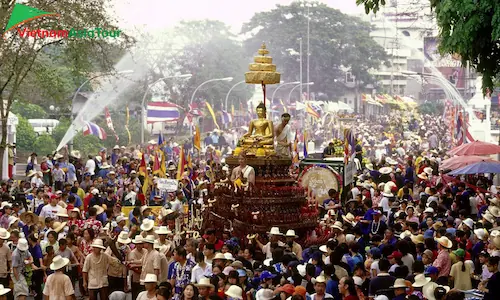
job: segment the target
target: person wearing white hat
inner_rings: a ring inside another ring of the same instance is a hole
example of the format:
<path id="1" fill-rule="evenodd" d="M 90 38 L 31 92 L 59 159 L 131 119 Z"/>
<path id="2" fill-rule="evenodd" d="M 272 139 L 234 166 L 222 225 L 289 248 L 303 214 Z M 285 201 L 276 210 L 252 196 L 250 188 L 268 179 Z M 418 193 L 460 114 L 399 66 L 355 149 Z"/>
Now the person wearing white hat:
<path id="1" fill-rule="evenodd" d="M 394 300 L 402 300 L 406 299 L 406 290 L 407 286 L 405 280 L 403 279 L 397 278 L 399 279 L 396 279 L 393 286 L 391 286 L 391 289 L 394 289 L 394 294 L 396 296 L 390 299 Z"/>
<path id="2" fill-rule="evenodd" d="M 5 286 L 9 286 L 9 265 L 11 264 L 12 256 L 11 251 L 6 242 L 10 238 L 10 234 L 5 228 L 0 228 L 0 284 Z"/>
<path id="3" fill-rule="evenodd" d="M 138 295 L 137 300 L 147 300 L 156 299 L 156 289 L 158 282 L 158 278 L 156 274 L 153 274 L 149 273 L 148 275 L 147 273 L 143 281 L 145 286 L 145 291 L 140 292 Z"/>
<path id="4" fill-rule="evenodd" d="M 83 273 L 83 287 L 89 294 L 89 299 L 93 300 L 97 299 L 97 294 L 102 299 L 107 299 L 108 295 L 109 295 L 108 290 L 109 285 L 108 280 L 108 268 L 112 261 L 114 259 L 102 251 L 106 249 L 103 244 L 103 240 L 96 238 L 91 245 L 92 249 L 92 253 L 86 256 L 82 271 Z"/>
<path id="5" fill-rule="evenodd" d="M 302 260 L 302 246 L 295 241 L 296 237 L 297 239 L 298 237 L 293 229 L 291 229 L 287 231 L 285 235 L 286 241 L 286 243 L 291 250 L 296 256 L 299 260 Z"/>
<path id="6" fill-rule="evenodd" d="M 105 253 L 111 257 L 114 258 L 109 266 L 108 271 L 109 293 L 113 293 L 115 291 L 122 291 L 127 290 L 128 285 L 127 282 L 127 269 L 115 255 L 112 250 L 110 245 L 108 246 Z M 126 260 L 126 256 L 132 251 L 128 245 L 132 241 L 128 236 L 128 232 L 122 231 L 118 236 L 116 244 L 116 248 L 123 256 L 124 254 L 123 260 Z"/>
<path id="7" fill-rule="evenodd" d="M 275 250 L 271 248 L 271 244 L 275 244 L 276 242 L 279 247 L 286 247 L 286 244 L 280 241 L 278 237 L 283 236 L 283 235 L 278 227 L 272 227 L 270 231 L 268 232 L 269 238 L 269 242 L 265 245 L 261 243 L 258 239 L 258 233 L 255 237 L 255 240 L 258 246 L 261 250 L 266 256 L 266 259 L 272 258 L 272 251 Z"/>
<path id="8" fill-rule="evenodd" d="M 32 265 L 33 261 L 31 254 L 28 250 L 29 247 L 27 239 L 21 238 L 18 242 L 16 249 L 12 253 L 12 280 L 14 284 L 13 294 L 15 299 L 25 299 L 29 295 L 29 291 L 27 283 L 25 277 L 26 272 L 26 268 L 28 265 Z"/>
<path id="9" fill-rule="evenodd" d="M 231 299 L 239 299 L 239 300 L 243 299 L 243 295 L 242 297 L 243 292 L 242 288 L 236 285 L 231 285 L 225 293 L 226 296 Z"/>
<path id="10" fill-rule="evenodd" d="M 142 258 L 141 264 L 142 266 L 141 272 L 140 279 L 141 284 L 144 285 L 144 280 L 147 274 L 154 274 L 158 277 L 160 275 L 161 259 L 158 251 L 154 247 L 155 239 L 154 235 L 149 235 L 142 238 L 143 244 L 144 249 L 146 249 L 146 254 Z"/>
<path id="11" fill-rule="evenodd" d="M 65 268 L 69 264 L 69 259 L 57 255 L 53 259 L 50 265 L 50 269 L 56 272 L 47 277 L 43 291 L 43 295 L 44 295 L 50 299 L 67 299 L 68 297 L 72 297 L 75 293 L 71 280 L 68 276 L 64 274 Z"/>
<path id="12" fill-rule="evenodd" d="M 213 292 L 215 288 L 215 286 L 211 284 L 210 279 L 211 278 L 206 277 L 202 278 L 201 278 L 197 284 L 194 285 L 198 288 L 199 292 L 200 299 L 208 299 L 209 295 L 211 295 Z M 259 300 L 258 296 L 256 296 L 256 299 Z M 267 300 L 272 300 L 270 299 L 269 299 Z"/>
<path id="13" fill-rule="evenodd" d="M 326 286 L 327 280 L 323 275 L 319 275 L 321 276 L 316 277 L 315 281 L 314 286 L 315 293 L 311 295 L 311 299 L 331 299 L 334 297 L 330 294 L 326 293 Z M 340 285 L 339 283 L 339 287 L 340 289 Z"/>
<path id="14" fill-rule="evenodd" d="M 435 267 L 439 270 L 438 277 L 436 282 L 443 285 L 448 284 L 448 277 L 450 273 L 451 269 L 451 260 L 449 252 L 449 249 L 452 248 L 453 244 L 447 237 L 443 236 L 436 239 L 438 247 L 438 257 L 434 260 L 433 265 Z"/>
<path id="15" fill-rule="evenodd" d="M 142 258 L 147 254 L 147 250 L 143 246 L 143 240 L 141 235 L 136 235 L 132 242 L 136 247 L 129 253 L 127 262 L 128 268 L 132 270 L 131 275 L 131 285 L 132 299 L 136 299 L 139 293 L 143 290 L 143 286 L 141 286 L 140 279 L 140 269 L 142 265 Z M 139 273 L 135 272 L 139 269 Z"/>

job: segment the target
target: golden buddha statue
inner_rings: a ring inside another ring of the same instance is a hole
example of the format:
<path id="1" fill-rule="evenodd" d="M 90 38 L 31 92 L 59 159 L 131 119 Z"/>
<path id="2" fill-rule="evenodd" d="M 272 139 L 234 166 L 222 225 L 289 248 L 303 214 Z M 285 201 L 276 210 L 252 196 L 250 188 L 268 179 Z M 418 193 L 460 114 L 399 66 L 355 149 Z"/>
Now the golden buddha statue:
<path id="1" fill-rule="evenodd" d="M 249 125 L 249 130 L 239 141 L 239 147 L 235 151 L 235 156 L 243 149 L 248 154 L 254 154 L 257 156 L 264 156 L 274 154 L 274 127 L 272 121 L 266 119 L 266 109 L 265 104 L 261 103 L 257 106 L 256 111 L 258 118 L 251 121 Z"/>

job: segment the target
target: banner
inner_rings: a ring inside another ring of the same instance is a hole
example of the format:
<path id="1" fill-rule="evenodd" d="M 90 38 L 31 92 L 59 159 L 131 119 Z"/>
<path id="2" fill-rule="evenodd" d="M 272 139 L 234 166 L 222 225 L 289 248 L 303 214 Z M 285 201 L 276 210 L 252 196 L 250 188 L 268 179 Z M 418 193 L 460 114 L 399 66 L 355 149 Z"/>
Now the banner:
<path id="1" fill-rule="evenodd" d="M 161 190 L 165 190 L 168 192 L 174 192 L 178 190 L 178 180 L 172 179 L 162 178 L 158 178 L 157 181 L 157 187 Z"/>

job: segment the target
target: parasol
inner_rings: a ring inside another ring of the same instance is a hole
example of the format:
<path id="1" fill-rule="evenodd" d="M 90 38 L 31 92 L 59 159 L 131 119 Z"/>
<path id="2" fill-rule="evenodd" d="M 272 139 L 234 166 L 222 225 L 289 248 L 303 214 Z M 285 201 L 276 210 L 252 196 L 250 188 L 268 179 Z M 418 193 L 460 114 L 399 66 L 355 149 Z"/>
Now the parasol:
<path id="1" fill-rule="evenodd" d="M 500 174 L 500 162 L 496 161 L 491 162 L 481 161 L 463 167 L 448 173 L 448 175 L 477 174 L 483 173 L 487 173 Z"/>
<path id="2" fill-rule="evenodd" d="M 456 156 L 445 160 L 440 164 L 439 168 L 442 170 L 455 170 L 474 163 L 482 161 L 488 162 L 496 160 L 494 160 L 488 157 L 482 156 Z"/>
<path id="3" fill-rule="evenodd" d="M 454 148 L 447 152 L 449 153 L 447 154 L 460 156 L 471 155 L 487 155 L 496 154 L 500 153 L 500 146 L 495 144 L 479 141 L 473 141 L 475 142 L 468 143 Z"/>

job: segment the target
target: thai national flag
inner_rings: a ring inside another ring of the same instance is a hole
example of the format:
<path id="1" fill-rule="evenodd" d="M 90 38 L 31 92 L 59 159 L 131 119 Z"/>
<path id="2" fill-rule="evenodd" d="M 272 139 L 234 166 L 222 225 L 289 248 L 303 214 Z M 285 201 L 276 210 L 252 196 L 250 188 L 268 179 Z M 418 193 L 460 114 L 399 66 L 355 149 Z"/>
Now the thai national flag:
<path id="1" fill-rule="evenodd" d="M 226 111 L 222 110 L 222 122 L 223 124 L 227 124 L 232 123 L 232 118 L 231 114 Z"/>
<path id="2" fill-rule="evenodd" d="M 88 135 L 92 135 L 96 136 L 100 139 L 103 140 L 107 138 L 106 132 L 100 127 L 96 124 L 91 122 L 85 122 L 84 121 L 85 125 L 83 129 L 83 134 L 84 136 Z"/>
<path id="3" fill-rule="evenodd" d="M 165 122 L 172 121 L 177 121 L 180 117 L 179 106 L 173 103 L 167 102 L 154 102 L 147 105 L 147 123 Z"/>
<path id="4" fill-rule="evenodd" d="M 321 117 L 322 110 L 321 107 L 313 103 L 309 102 L 308 101 L 306 108 L 306 112 L 310 115 L 317 119 L 320 119 Z"/>

